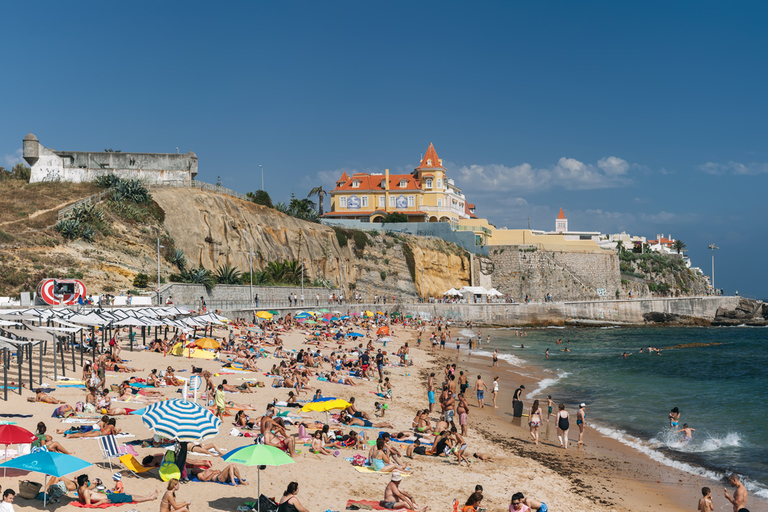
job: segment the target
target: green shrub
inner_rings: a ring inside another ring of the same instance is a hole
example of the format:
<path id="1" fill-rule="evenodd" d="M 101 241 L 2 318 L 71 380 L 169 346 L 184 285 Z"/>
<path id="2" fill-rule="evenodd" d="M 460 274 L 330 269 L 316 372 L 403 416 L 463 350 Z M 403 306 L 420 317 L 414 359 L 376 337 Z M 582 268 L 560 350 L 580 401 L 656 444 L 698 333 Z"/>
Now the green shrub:
<path id="1" fill-rule="evenodd" d="M 134 278 L 133 282 L 133 286 L 137 288 L 143 289 L 147 287 L 149 280 L 149 275 L 142 273 L 138 273 Z"/>
<path id="2" fill-rule="evenodd" d="M 381 280 L 384 281 L 385 281 L 387 276 L 387 272 L 385 271 L 381 271 L 380 274 Z"/>

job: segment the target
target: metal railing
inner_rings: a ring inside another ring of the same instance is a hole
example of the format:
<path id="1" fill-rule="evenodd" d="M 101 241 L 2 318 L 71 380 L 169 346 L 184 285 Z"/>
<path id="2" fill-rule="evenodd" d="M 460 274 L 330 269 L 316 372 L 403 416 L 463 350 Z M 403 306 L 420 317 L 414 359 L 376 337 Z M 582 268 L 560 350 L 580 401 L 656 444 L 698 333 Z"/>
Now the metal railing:
<path id="1" fill-rule="evenodd" d="M 72 212 L 76 208 L 82 205 L 87 204 L 96 204 L 102 201 L 106 196 L 109 192 L 109 190 L 105 190 L 103 191 L 89 196 L 59 210 L 57 214 L 57 220 L 62 220 L 68 217 Z"/>

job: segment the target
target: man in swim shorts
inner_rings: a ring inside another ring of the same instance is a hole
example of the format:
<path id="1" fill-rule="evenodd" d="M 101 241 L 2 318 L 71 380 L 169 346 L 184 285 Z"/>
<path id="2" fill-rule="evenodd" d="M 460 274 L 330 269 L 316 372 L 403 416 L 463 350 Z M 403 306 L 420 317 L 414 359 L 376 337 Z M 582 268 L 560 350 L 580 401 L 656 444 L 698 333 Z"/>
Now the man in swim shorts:
<path id="1" fill-rule="evenodd" d="M 391 480 L 385 489 L 384 499 L 379 502 L 379 505 L 389 510 L 405 508 L 410 510 L 419 511 L 426 511 L 427 507 L 417 508 L 418 506 L 415 502 L 414 498 L 408 493 L 400 489 L 399 485 L 402 480 L 402 475 L 399 471 L 394 471 L 391 476 Z"/>
<path id="2" fill-rule="evenodd" d="M 730 497 L 726 489 L 724 487 L 724 497 L 732 504 L 734 512 L 748 512 L 746 507 L 747 503 L 748 495 L 746 487 L 740 481 L 738 474 L 734 473 L 728 478 L 730 485 L 736 488 L 733 497 Z"/>
<path id="3" fill-rule="evenodd" d="M 486 383 L 482 380 L 481 375 L 477 375 L 477 380 L 475 385 L 475 389 L 479 408 L 484 408 L 484 393 L 487 388 Z"/>
<path id="4" fill-rule="evenodd" d="M 547 512 L 548 508 L 546 504 L 534 499 L 524 497 L 523 493 L 519 492 L 512 495 L 510 511 L 521 512 L 527 512 L 531 511 L 540 512 Z"/>

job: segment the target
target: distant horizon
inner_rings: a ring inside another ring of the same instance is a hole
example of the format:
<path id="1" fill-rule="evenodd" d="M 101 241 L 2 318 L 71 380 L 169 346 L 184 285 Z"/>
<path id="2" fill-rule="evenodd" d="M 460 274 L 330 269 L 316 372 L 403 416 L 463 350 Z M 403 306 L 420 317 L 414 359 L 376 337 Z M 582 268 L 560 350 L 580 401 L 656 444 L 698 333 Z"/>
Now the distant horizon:
<path id="1" fill-rule="evenodd" d="M 259 190 L 263 165 L 265 187 L 275 202 L 306 196 L 315 185 L 330 188 L 343 171 L 411 173 L 431 142 L 468 202 L 476 204 L 476 214 L 500 227 L 551 229 L 561 206 L 573 231 L 625 232 L 650 239 L 669 234 L 685 243 L 693 265 L 711 277 L 711 244 L 715 242 L 715 287 L 753 299 L 768 294 L 768 276 L 759 263 L 768 251 L 764 191 L 768 189 L 768 107 L 763 88 L 768 76 L 768 4 L 724 4 L 708 1 L 667 4 L 555 4 L 430 2 L 369 5 L 343 1 L 334 5 L 233 3 L 225 9 L 192 0 L 181 9 L 174 5 L 88 4 L 80 8 L 48 1 L 34 13 L 34 23 L 7 24 L 4 63 L 20 73 L 5 80 L 4 124 L 0 125 L 0 166 L 9 168 L 21 160 L 22 137 L 32 131 L 44 146 L 79 151 L 119 150 L 152 153 L 197 153 L 200 179 L 242 192 Z M 11 3 L 3 8 L 7 20 L 28 20 L 29 8 Z"/>

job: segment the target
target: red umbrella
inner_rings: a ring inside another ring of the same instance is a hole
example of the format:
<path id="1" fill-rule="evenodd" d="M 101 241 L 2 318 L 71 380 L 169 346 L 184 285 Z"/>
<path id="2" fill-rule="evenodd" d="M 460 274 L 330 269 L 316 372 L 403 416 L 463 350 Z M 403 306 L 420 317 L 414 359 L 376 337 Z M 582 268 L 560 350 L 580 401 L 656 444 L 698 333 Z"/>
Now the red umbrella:
<path id="1" fill-rule="evenodd" d="M 33 433 L 21 427 L 14 425 L 5 424 L 0 426 L 0 444 L 6 445 L 5 452 L 5 458 L 7 461 L 7 448 L 9 444 L 30 444 L 38 438 Z M 4 478 L 5 476 L 5 467 L 4 469 Z"/>

